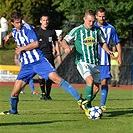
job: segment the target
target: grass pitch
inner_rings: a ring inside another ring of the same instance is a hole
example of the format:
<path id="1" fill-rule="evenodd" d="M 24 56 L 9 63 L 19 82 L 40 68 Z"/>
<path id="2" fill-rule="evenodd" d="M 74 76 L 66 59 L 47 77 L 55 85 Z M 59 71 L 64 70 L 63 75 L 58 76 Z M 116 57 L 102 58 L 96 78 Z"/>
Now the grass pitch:
<path id="1" fill-rule="evenodd" d="M 133 98 L 133 90 L 119 90 L 111 90 L 110 88 L 106 107 L 107 105 L 107 111 L 104 112 L 102 119 L 98 120 L 90 120 L 87 118 L 82 110 L 80 110 L 74 98 L 70 95 L 60 88 L 53 88 L 51 94 L 53 101 L 40 101 L 40 95 L 32 95 L 29 88 L 25 88 L 25 94 L 20 94 L 19 99 L 18 109 L 19 111 L 19 115 L 8 115 L 0 116 L 0 133 L 79 133 L 100 133 L 98 132 L 105 133 L 133 133 L 133 102 L 132 104 Z M 0 112 L 10 109 L 9 99 L 12 87 L 0 87 Z M 99 107 L 100 101 L 100 92 L 97 96 L 93 101 L 93 105 L 98 105 Z M 84 97 L 84 89 L 82 88 L 77 90 L 79 93 L 83 93 Z M 40 88 L 35 89 L 40 92 Z"/>

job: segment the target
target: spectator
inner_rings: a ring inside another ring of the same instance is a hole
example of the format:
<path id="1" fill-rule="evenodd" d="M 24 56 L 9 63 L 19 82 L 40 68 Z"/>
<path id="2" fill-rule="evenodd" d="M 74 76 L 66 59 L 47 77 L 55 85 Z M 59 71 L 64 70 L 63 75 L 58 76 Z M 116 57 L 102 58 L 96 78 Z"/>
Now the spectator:
<path id="1" fill-rule="evenodd" d="M 111 55 L 111 73 L 112 77 L 111 81 L 112 87 L 116 87 L 114 86 L 119 87 L 119 71 L 120 73 L 119 68 L 118 55 L 118 53 L 115 46 L 112 48 L 112 50 L 114 55 Z"/>
<path id="2" fill-rule="evenodd" d="M 7 14 L 6 16 L 6 12 L 5 14 L 4 12 L 0 20 L 1 28 L 1 43 L 3 50 L 5 48 L 4 43 L 4 38 L 8 33 L 8 22 L 6 18 Z"/>

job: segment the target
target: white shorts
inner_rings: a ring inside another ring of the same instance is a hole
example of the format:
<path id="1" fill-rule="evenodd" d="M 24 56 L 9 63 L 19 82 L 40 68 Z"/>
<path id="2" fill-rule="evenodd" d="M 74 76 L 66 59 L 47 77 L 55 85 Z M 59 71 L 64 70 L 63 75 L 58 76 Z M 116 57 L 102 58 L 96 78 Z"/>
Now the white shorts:
<path id="1" fill-rule="evenodd" d="M 94 82 L 99 83 L 100 83 L 100 66 L 98 65 L 91 64 L 83 62 L 79 62 L 77 65 L 77 69 L 82 77 L 84 78 L 82 79 L 87 79 L 85 78 L 91 75 L 93 77 L 94 81 Z"/>

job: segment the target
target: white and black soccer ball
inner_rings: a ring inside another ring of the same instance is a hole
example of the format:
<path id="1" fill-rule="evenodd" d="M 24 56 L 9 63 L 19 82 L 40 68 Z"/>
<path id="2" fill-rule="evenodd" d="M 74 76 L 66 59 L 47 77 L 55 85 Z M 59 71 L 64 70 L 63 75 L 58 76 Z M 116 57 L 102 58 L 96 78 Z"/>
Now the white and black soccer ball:
<path id="1" fill-rule="evenodd" d="M 99 119 L 101 119 L 103 113 L 102 109 L 98 106 L 94 106 L 90 108 L 88 112 L 89 114 L 89 118 L 94 120 Z"/>

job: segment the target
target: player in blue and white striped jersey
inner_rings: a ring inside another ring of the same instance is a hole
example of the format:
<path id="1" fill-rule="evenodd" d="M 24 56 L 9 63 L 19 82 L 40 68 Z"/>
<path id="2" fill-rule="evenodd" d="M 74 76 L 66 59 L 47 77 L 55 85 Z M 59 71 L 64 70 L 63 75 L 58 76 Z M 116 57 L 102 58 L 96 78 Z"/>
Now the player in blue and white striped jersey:
<path id="1" fill-rule="evenodd" d="M 39 46 L 38 39 L 34 30 L 29 24 L 22 24 L 22 15 L 18 12 L 13 12 L 10 17 L 12 25 L 15 27 L 12 31 L 12 35 L 14 38 L 17 44 L 17 49 L 16 47 L 15 53 L 16 55 L 20 55 L 20 58 L 22 65 L 21 69 L 19 73 L 15 82 L 14 87 L 11 94 L 10 98 L 11 110 L 0 113 L 1 115 L 8 114 L 18 114 L 18 108 L 17 110 L 18 100 L 19 102 L 18 97 L 21 90 L 28 82 L 29 84 L 29 80 L 36 74 L 40 75 L 43 78 L 47 80 L 48 78 L 60 86 L 66 91 L 72 95 L 78 102 L 82 100 L 79 95 L 77 91 L 65 80 L 63 79 L 59 76 L 54 68 L 48 61 L 45 57 L 41 50 L 37 47 Z"/>
<path id="2" fill-rule="evenodd" d="M 108 23 L 106 21 L 105 23 L 106 17 L 106 12 L 105 8 L 101 7 L 99 7 L 96 11 L 96 17 L 98 21 L 99 22 L 95 22 L 94 25 L 100 27 L 104 33 L 105 39 L 106 37 L 106 42 L 108 46 L 109 47 L 110 47 L 110 43 L 111 41 L 115 44 L 119 55 L 118 58 L 119 65 L 121 65 L 122 64 L 121 49 L 120 41 L 118 37 L 117 33 L 114 27 Z M 110 68 L 110 55 L 99 45 L 100 62 L 100 71 L 101 75 L 100 73 L 101 81 L 101 108 L 104 110 L 106 110 L 106 106 L 105 105 L 108 93 L 108 79 L 112 78 L 111 77 Z"/>

